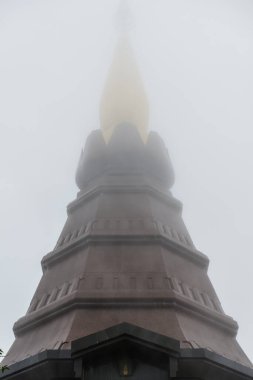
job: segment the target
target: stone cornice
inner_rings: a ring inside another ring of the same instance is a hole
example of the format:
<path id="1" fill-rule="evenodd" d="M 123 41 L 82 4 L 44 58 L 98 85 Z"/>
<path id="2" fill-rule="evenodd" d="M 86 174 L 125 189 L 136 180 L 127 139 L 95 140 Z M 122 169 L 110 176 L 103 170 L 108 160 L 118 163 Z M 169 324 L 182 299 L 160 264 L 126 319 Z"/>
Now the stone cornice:
<path id="1" fill-rule="evenodd" d="M 238 329 L 238 325 L 232 318 L 199 305 L 172 291 L 171 291 L 162 297 L 159 291 L 156 298 L 154 294 L 150 295 L 150 292 L 145 293 L 140 297 L 123 297 L 114 292 L 111 296 L 107 293 L 105 298 L 96 293 L 76 292 L 42 309 L 27 315 L 16 322 L 13 329 L 16 336 L 21 335 L 27 331 L 37 327 L 42 324 L 62 314 L 80 309 L 91 309 L 95 308 L 104 309 L 110 308 L 119 309 L 119 308 L 148 309 L 152 308 L 159 309 L 174 308 L 177 310 L 188 313 L 211 324 L 226 330 L 230 335 L 235 336 Z"/>
<path id="2" fill-rule="evenodd" d="M 121 193 L 125 194 L 134 193 L 134 194 L 139 193 L 149 194 L 157 198 L 161 201 L 174 208 L 181 212 L 182 208 L 182 203 L 178 200 L 164 192 L 163 192 L 152 186 L 147 184 L 130 185 L 105 184 L 107 185 L 97 185 L 90 189 L 85 192 L 81 192 L 77 199 L 72 202 L 67 206 L 67 211 L 69 215 L 77 208 L 84 203 L 97 196 L 102 193 Z"/>
<path id="3" fill-rule="evenodd" d="M 77 239 L 65 246 L 58 248 L 44 256 L 41 263 L 43 270 L 45 270 L 52 265 L 68 256 L 73 254 L 79 250 L 93 244 L 100 245 L 107 245 L 105 244 L 114 245 L 120 244 L 133 245 L 145 245 L 149 244 L 156 245 L 161 245 L 170 249 L 173 253 L 181 255 L 186 259 L 206 269 L 208 268 L 209 260 L 206 255 L 194 249 L 189 248 L 174 241 L 163 235 L 155 234 L 135 234 L 119 235 L 111 234 L 113 235 L 95 234 L 91 234 L 87 233 L 87 234 Z"/>

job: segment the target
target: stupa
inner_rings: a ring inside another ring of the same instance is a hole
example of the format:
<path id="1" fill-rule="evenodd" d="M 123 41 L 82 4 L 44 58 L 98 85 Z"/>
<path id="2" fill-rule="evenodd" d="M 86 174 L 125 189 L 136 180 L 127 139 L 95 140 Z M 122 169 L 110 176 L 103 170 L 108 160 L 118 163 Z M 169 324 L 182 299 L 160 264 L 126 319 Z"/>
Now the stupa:
<path id="1" fill-rule="evenodd" d="M 101 128 L 93 131 L 87 140 L 78 165 L 76 180 L 79 190 L 77 197 L 67 208 L 68 216 L 55 248 L 42 259 L 43 274 L 26 315 L 18 320 L 14 326 L 15 340 L 4 361 L 10 368 L 0 378 L 17 380 L 36 379 L 119 379 L 126 376 L 135 379 L 201 379 L 230 380 L 253 379 L 252 365 L 236 341 L 237 323 L 225 314 L 208 276 L 208 258 L 196 249 L 182 218 L 182 205 L 172 194 L 170 190 L 174 182 L 174 174 L 168 152 L 161 137 L 157 133 L 148 131 L 149 109 L 147 97 L 131 46 L 123 35 L 116 50 L 102 98 L 100 110 Z"/>

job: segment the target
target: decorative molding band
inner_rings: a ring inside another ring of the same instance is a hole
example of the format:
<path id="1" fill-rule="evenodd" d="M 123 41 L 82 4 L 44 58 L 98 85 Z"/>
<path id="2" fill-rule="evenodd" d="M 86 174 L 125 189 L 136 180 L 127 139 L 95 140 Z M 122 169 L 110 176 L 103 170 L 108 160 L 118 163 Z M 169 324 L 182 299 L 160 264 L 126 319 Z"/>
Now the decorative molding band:
<path id="1" fill-rule="evenodd" d="M 49 292 L 45 294 L 41 297 L 40 298 L 34 297 L 31 302 L 27 312 L 27 314 L 31 314 L 31 313 L 36 311 L 58 301 L 60 299 L 73 293 L 78 290 L 80 279 L 80 277 L 75 278 L 69 282 L 65 282 L 59 286 L 54 288 Z"/>
<path id="2" fill-rule="evenodd" d="M 150 297 L 154 297 L 161 292 L 166 297 L 171 291 L 184 297 L 213 311 L 223 314 L 224 313 L 218 300 L 213 298 L 203 291 L 193 287 L 174 277 L 168 276 L 164 273 L 151 273 L 147 274 L 133 273 L 110 273 L 105 275 L 104 273 L 86 273 L 84 277 L 79 276 L 69 282 L 65 282 L 38 298 L 33 299 L 28 310 L 27 314 L 30 314 L 48 306 L 77 291 L 85 291 L 90 299 L 91 294 L 96 298 L 98 293 L 101 298 L 101 292 L 104 293 L 105 298 L 115 291 L 119 294 L 113 296 L 117 298 L 119 297 L 124 298 L 124 294 L 127 289 L 131 293 L 137 290 Z M 131 299 L 136 298 L 136 294 L 131 295 Z"/>
<path id="3" fill-rule="evenodd" d="M 118 185 L 112 184 L 114 185 L 98 185 L 83 194 L 81 192 L 79 197 L 67 206 L 67 213 L 70 214 L 77 208 L 84 203 L 97 196 L 103 193 L 124 193 L 122 194 L 129 193 L 143 193 L 151 195 L 155 197 L 161 201 L 174 208 L 181 212 L 183 207 L 181 202 L 170 195 L 167 194 L 149 185 L 144 184 L 136 185 Z"/>
<path id="4" fill-rule="evenodd" d="M 144 231 L 134 231 L 126 233 L 119 231 L 116 234 L 114 230 L 110 232 L 101 230 L 92 230 L 93 221 L 88 226 L 84 226 L 78 231 L 76 231 L 72 234 L 65 237 L 63 241 L 59 241 L 55 250 L 49 253 L 43 258 L 41 263 L 43 270 L 45 270 L 52 265 L 79 250 L 93 244 L 110 244 L 115 245 L 119 244 L 132 245 L 146 244 L 161 245 L 171 249 L 174 252 L 193 262 L 203 268 L 207 269 L 209 264 L 209 260 L 207 256 L 194 248 L 186 244 L 186 237 L 180 236 L 181 241 L 179 241 L 179 234 L 175 232 L 172 238 L 172 233 L 170 228 L 166 226 L 158 226 L 157 230 L 142 232 Z M 83 230 L 83 234 L 79 232 Z M 187 240 L 188 244 L 191 242 Z"/>
<path id="5" fill-rule="evenodd" d="M 218 327 L 226 330 L 231 336 L 236 336 L 238 325 L 233 319 L 225 315 L 209 310 L 201 305 L 199 305 L 188 300 L 175 292 L 171 292 L 168 297 L 138 298 L 109 297 L 105 298 L 97 297 L 87 297 L 87 293 L 80 292 L 76 292 L 60 300 L 56 303 L 31 314 L 29 314 L 17 321 L 14 325 L 13 330 L 16 336 L 19 336 L 30 330 L 51 320 L 66 312 L 73 311 L 80 309 L 92 309 L 123 308 L 138 309 L 136 308 L 147 309 L 153 308 L 160 309 L 176 309 L 187 313 Z"/>
<path id="6" fill-rule="evenodd" d="M 177 242 L 194 250 L 195 248 L 188 234 L 186 235 L 167 225 L 165 225 L 159 221 L 151 218 L 103 218 L 90 221 L 87 225 L 82 225 L 79 229 L 69 232 L 65 235 L 60 237 L 56 245 L 55 250 L 61 248 L 85 235 L 94 235 L 98 234 L 115 235 L 143 235 L 159 234 Z"/>

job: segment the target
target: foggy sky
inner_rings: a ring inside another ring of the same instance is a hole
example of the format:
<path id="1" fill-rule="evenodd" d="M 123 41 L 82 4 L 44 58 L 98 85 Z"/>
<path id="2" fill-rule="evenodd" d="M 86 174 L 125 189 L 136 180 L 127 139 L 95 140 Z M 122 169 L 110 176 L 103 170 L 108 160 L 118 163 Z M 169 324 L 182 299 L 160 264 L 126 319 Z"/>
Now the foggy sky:
<path id="1" fill-rule="evenodd" d="M 150 128 L 160 133 L 167 145 L 176 174 L 176 182 L 172 190 L 175 197 L 184 203 L 183 217 L 196 247 L 210 258 L 209 275 L 226 313 L 239 322 L 238 341 L 253 361 L 252 255 L 253 181 L 253 1 L 246 0 L 129 0 L 134 19 L 130 35 L 149 98 L 151 118 Z M 99 128 L 99 101 L 117 37 L 117 27 L 114 19 L 119 0 L 0 0 L 0 244 L 0 299 L 1 303 L 0 322 L 0 347 L 7 351 L 14 338 L 12 331 L 13 323 L 25 313 L 41 276 L 40 259 L 54 247 L 65 221 L 67 204 L 75 198 L 77 191 L 74 176 L 81 149 L 90 130 Z"/>

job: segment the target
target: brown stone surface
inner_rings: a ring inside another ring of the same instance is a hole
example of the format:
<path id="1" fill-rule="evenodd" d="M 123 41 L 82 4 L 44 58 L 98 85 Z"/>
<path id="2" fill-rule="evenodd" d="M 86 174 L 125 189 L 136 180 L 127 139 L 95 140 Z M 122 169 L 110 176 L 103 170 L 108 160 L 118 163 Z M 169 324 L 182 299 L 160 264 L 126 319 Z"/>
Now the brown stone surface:
<path id="1" fill-rule="evenodd" d="M 123 322 L 127 322 L 178 340 L 184 348 L 206 348 L 247 366 L 251 364 L 236 341 L 237 323 L 224 314 L 217 296 L 207 274 L 208 259 L 194 247 L 181 215 L 182 207 L 180 202 L 175 200 L 168 189 L 172 186 L 174 178 L 168 155 L 161 139 L 155 134 L 151 134 L 145 146 L 133 127 L 128 125 L 116 128 L 108 146 L 104 143 L 100 131 L 93 132 L 81 157 L 77 174 L 77 182 L 81 190 L 76 200 L 68 206 L 68 218 L 54 250 L 42 259 L 43 275 L 33 298 L 27 314 L 14 325 L 16 339 L 5 360 L 9 364 L 47 349 L 57 349 L 70 346 L 71 341 L 88 335 Z"/>

